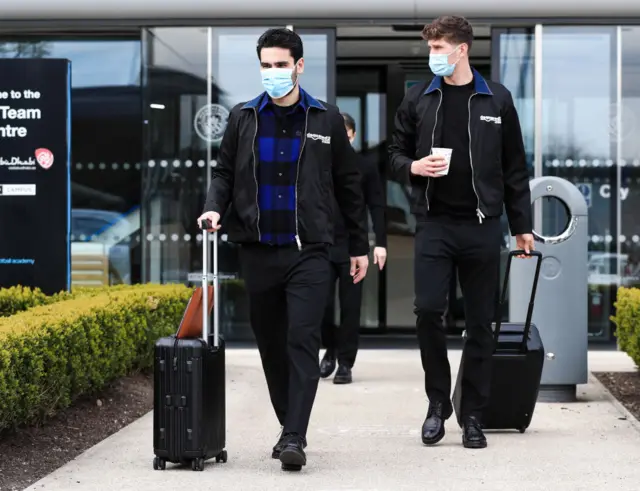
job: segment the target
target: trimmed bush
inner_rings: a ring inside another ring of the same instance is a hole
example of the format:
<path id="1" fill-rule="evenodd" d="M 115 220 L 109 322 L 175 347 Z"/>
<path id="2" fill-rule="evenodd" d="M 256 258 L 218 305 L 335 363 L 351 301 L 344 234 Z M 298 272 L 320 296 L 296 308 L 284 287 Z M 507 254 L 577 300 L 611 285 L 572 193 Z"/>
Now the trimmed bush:
<path id="1" fill-rule="evenodd" d="M 620 287 L 618 290 L 615 304 L 616 314 L 610 318 L 615 323 L 617 327 L 615 334 L 618 340 L 620 348 L 629 355 L 637 366 L 640 366 L 640 289 Z"/>
<path id="2" fill-rule="evenodd" d="M 21 425 L 37 423 L 67 407 L 80 396 L 97 391 L 114 379 L 135 371 L 151 367 L 153 363 L 153 347 L 156 340 L 176 331 L 193 290 L 181 285 L 138 285 L 127 287 L 123 286 L 106 289 L 93 289 L 74 293 L 75 297 L 67 299 L 34 307 L 9 317 L 0 318 L 0 431 Z"/>
<path id="3" fill-rule="evenodd" d="M 9 316 L 36 306 L 49 304 L 67 298 L 71 298 L 71 294 L 64 292 L 51 296 L 47 296 L 39 289 L 30 289 L 29 287 L 17 286 L 9 288 L 4 288 L 0 289 L 0 317 Z"/>
<path id="4" fill-rule="evenodd" d="M 109 291 L 116 291 L 137 289 L 148 287 L 144 284 L 140 284 L 130 285 L 120 284 L 113 286 L 91 287 L 74 287 L 72 292 L 63 291 L 51 296 L 47 296 L 38 288 L 32 289 L 28 287 L 18 286 L 0 289 L 0 317 L 9 316 L 36 306 L 45 305 L 82 296 L 94 296 Z"/>

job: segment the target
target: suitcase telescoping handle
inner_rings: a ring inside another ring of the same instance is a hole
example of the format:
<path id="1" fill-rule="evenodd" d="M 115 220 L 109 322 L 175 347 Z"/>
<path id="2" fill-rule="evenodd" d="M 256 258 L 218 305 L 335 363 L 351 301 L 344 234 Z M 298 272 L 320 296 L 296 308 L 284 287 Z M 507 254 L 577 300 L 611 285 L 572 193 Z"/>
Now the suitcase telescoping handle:
<path id="1" fill-rule="evenodd" d="M 532 287 L 531 295 L 528 307 L 522 342 L 522 349 L 526 348 L 526 346 L 532 321 L 532 317 L 538 281 L 541 267 L 542 257 L 542 253 L 538 251 L 532 251 L 528 254 L 523 250 L 514 250 L 509 252 L 499 306 L 496 312 L 496 325 L 494 333 L 494 340 L 497 343 L 500 332 L 502 317 L 502 311 L 505 303 L 511 266 L 512 261 L 514 257 L 523 255 L 527 256 L 536 257 L 536 267 Z"/>
<path id="2" fill-rule="evenodd" d="M 211 228 L 211 223 L 208 219 L 203 219 L 200 224 L 203 234 L 202 238 L 203 246 L 203 264 L 202 287 L 203 322 L 202 337 L 208 345 L 209 333 L 209 313 L 208 299 L 209 277 L 209 233 L 207 229 Z M 219 295 L 218 272 L 218 257 L 217 230 L 213 234 L 213 285 L 213 307 L 214 321 L 213 344 L 215 348 L 219 348 Z"/>

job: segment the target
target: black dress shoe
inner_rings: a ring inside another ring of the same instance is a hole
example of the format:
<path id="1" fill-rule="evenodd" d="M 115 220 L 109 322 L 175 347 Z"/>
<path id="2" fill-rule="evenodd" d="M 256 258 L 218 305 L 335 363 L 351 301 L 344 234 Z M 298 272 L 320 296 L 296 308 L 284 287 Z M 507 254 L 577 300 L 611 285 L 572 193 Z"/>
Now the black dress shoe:
<path id="1" fill-rule="evenodd" d="M 339 365 L 335 376 L 333 382 L 335 384 L 348 384 L 352 383 L 352 373 L 351 368 L 345 365 Z"/>
<path id="2" fill-rule="evenodd" d="M 334 371 L 336 366 L 336 360 L 334 356 L 327 352 L 321 361 L 320 366 L 320 377 L 325 378 L 329 377 Z"/>
<path id="3" fill-rule="evenodd" d="M 470 416 L 465 419 L 463 423 L 463 444 L 464 448 L 479 449 L 487 447 L 487 440 L 482 430 L 482 426 L 480 422 L 476 417 Z"/>
<path id="4" fill-rule="evenodd" d="M 422 427 L 422 442 L 426 445 L 433 445 L 439 442 L 445 435 L 445 421 L 452 415 L 452 409 L 451 405 L 439 401 L 435 401 L 430 403 L 426 419 Z"/>
<path id="5" fill-rule="evenodd" d="M 281 453 L 285 446 L 287 442 L 288 435 L 286 436 L 281 431 L 281 434 L 278 441 L 274 447 L 273 446 L 272 454 L 272 458 L 275 459 L 279 459 Z M 306 448 L 306 440 L 303 439 L 303 448 Z"/>
<path id="6" fill-rule="evenodd" d="M 303 448 L 306 447 L 306 440 L 301 436 L 297 434 L 288 434 L 284 436 L 285 441 L 282 449 L 280 453 L 279 458 L 282 464 L 282 469 L 286 471 L 301 471 L 302 466 L 306 465 L 306 456 Z"/>

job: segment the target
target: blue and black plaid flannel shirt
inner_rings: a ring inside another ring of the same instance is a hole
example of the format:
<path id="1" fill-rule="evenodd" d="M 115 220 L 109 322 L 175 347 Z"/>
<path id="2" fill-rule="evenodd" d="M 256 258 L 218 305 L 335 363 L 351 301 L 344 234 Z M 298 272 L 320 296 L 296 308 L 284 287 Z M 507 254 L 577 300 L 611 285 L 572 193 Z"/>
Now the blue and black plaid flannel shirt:
<path id="1" fill-rule="evenodd" d="M 286 108 L 281 108 L 272 103 L 265 93 L 258 107 L 258 133 L 257 138 L 258 156 L 258 204 L 260 213 L 259 226 L 261 234 L 261 242 L 273 245 L 291 244 L 296 242 L 296 188 L 296 177 L 304 131 L 307 106 L 304 93 L 301 91 L 301 99 L 296 105 Z"/>

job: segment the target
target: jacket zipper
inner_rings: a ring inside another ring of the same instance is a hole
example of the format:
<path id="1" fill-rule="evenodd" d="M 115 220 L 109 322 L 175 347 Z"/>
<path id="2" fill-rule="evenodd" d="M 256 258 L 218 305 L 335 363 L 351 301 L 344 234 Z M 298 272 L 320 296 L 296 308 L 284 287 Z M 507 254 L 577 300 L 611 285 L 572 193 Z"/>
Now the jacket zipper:
<path id="1" fill-rule="evenodd" d="M 475 182 L 474 167 L 473 167 L 471 134 L 471 101 L 473 97 L 477 93 L 473 93 L 469 98 L 468 103 L 468 126 L 469 148 L 469 153 L 470 163 L 472 174 L 472 183 L 473 189 L 477 199 L 477 206 L 476 213 L 481 225 L 485 216 L 480 209 L 480 203 L 479 196 L 476 189 Z"/>
<path id="2" fill-rule="evenodd" d="M 302 145 L 300 151 L 297 164 L 295 186 L 295 219 L 296 233 L 295 238 L 299 251 L 303 250 L 301 242 L 299 235 L 298 214 L 298 182 L 300 166 L 303 153 L 306 142 L 307 136 L 308 120 L 309 108 L 307 107 L 306 111 L 304 132 L 303 137 Z"/>
<path id="3" fill-rule="evenodd" d="M 257 175 L 257 162 L 256 158 L 255 151 L 256 140 L 258 132 L 258 117 L 257 110 L 254 106 L 255 124 L 255 130 L 252 147 L 253 163 L 254 178 L 256 186 L 256 199 L 257 219 L 258 241 L 261 242 L 261 235 L 259 223 L 260 218 L 259 195 L 259 187 Z"/>
<path id="4" fill-rule="evenodd" d="M 438 119 L 438 113 L 442 103 L 443 98 L 443 94 L 441 89 L 436 89 L 440 94 L 439 103 L 436 110 L 436 114 L 434 126 L 432 132 L 432 143 L 431 148 L 433 148 L 435 144 L 435 133 L 437 125 Z M 428 191 L 430 183 L 430 178 L 427 178 L 427 186 L 425 190 L 425 196 L 427 207 L 427 212 L 430 208 L 428 195 Z"/>

